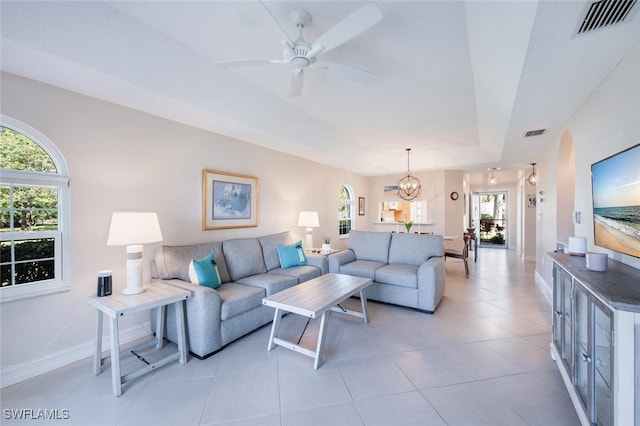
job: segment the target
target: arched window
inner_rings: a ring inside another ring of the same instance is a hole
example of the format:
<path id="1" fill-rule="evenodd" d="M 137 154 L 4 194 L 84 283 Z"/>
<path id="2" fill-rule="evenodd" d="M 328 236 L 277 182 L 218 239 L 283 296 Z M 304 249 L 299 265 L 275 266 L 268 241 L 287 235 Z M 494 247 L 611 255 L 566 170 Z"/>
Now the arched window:
<path id="1" fill-rule="evenodd" d="M 354 205 L 355 203 L 352 189 L 348 185 L 344 185 L 340 188 L 339 199 L 339 238 L 347 238 L 354 224 L 354 212 L 355 210 Z"/>
<path id="2" fill-rule="evenodd" d="M 68 247 L 68 173 L 64 158 L 52 142 L 41 133 L 25 124 L 0 114 L 0 303 L 8 301 L 65 290 L 69 288 L 66 256 L 63 255 L 63 247 Z"/>

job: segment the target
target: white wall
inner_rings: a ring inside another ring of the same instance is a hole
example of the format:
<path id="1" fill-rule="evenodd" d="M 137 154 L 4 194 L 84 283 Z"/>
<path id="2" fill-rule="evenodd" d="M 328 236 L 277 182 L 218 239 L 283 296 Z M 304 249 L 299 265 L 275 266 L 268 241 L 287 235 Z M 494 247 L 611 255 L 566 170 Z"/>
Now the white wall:
<path id="1" fill-rule="evenodd" d="M 71 221 L 69 254 L 71 258 L 71 291 L 2 304 L 0 311 L 2 343 L 0 351 L 0 365 L 3 387 L 15 381 L 90 355 L 94 329 L 94 312 L 87 302 L 87 297 L 96 291 L 96 272 L 103 269 L 113 269 L 115 291 L 125 287 L 125 253 L 123 247 L 107 247 L 106 240 L 112 211 L 157 211 L 166 245 L 217 241 L 230 238 L 261 235 L 289 230 L 304 240 L 304 229 L 296 227 L 298 211 L 303 210 L 318 210 L 321 227 L 314 230 L 315 244 L 320 246 L 323 235 L 331 235 L 333 246 L 341 246 L 337 236 L 338 195 L 341 184 L 350 184 L 357 195 L 367 197 L 368 183 L 364 177 L 142 113 L 8 74 L 1 74 L 1 113 L 30 125 L 50 138 L 65 156 L 70 172 Z M 202 191 L 202 172 L 205 168 L 251 175 L 259 177 L 259 227 L 253 228 L 201 231 Z M 121 327 L 133 338 L 147 332 L 148 315 L 141 315 Z M 148 280 L 148 262 L 157 244 L 145 246 L 146 276 Z M 368 222 L 368 215 L 359 218 L 356 226 Z"/>
<path id="2" fill-rule="evenodd" d="M 546 146 L 539 163 L 539 179 L 538 190 L 544 191 L 544 203 L 538 203 L 537 272 L 548 287 L 551 282 L 551 265 L 545 254 L 555 249 L 558 205 L 563 201 L 558 199 L 559 195 L 556 190 L 556 181 L 564 177 L 558 175 L 557 164 L 561 138 L 565 132 L 570 132 L 574 145 L 575 177 L 575 197 L 572 210 L 582 211 L 582 223 L 574 227 L 574 235 L 587 237 L 589 251 L 606 252 L 612 258 L 640 269 L 640 259 L 614 252 L 594 246 L 593 235 L 592 204 L 590 165 L 640 142 L 640 51 L 640 44 L 637 44 L 578 110 L 558 135 L 556 141 Z"/>
<path id="3" fill-rule="evenodd" d="M 445 170 L 444 195 L 444 210 L 445 220 L 444 235 L 457 236 L 456 240 L 452 241 L 445 241 L 445 248 L 457 250 L 461 250 L 464 243 L 463 236 L 466 229 L 464 211 L 464 172 L 459 170 Z M 452 192 L 458 192 L 458 200 L 452 200 L 450 196 Z"/>

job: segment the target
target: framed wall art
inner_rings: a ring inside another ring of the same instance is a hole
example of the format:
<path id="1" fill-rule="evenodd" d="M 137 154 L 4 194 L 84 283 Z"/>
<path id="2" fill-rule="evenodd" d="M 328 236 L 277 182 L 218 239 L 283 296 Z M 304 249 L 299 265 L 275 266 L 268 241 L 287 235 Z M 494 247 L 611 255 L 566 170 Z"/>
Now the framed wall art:
<path id="1" fill-rule="evenodd" d="M 258 227 L 258 178 L 253 176 L 203 169 L 203 192 L 203 230 L 250 227 Z"/>
<path id="2" fill-rule="evenodd" d="M 358 200 L 358 213 L 360 216 L 364 216 L 365 214 L 365 198 L 363 197 L 359 197 Z"/>

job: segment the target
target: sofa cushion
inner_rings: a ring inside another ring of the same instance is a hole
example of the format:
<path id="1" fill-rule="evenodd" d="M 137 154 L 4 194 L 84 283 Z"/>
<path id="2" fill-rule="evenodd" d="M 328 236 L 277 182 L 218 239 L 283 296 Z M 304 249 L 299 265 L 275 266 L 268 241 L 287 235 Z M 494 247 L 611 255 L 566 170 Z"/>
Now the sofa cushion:
<path id="1" fill-rule="evenodd" d="M 370 261 L 364 260 L 357 260 L 340 266 L 339 274 L 344 274 L 361 277 L 368 278 L 374 280 L 376 270 L 386 265 L 381 262 Z"/>
<path id="2" fill-rule="evenodd" d="M 213 288 L 218 288 L 221 283 L 220 277 L 216 263 L 215 256 L 212 251 L 209 255 L 202 259 L 196 260 L 192 260 L 189 265 L 189 275 L 191 282 L 197 284 Z"/>
<path id="3" fill-rule="evenodd" d="M 384 263 L 388 263 L 389 247 L 391 239 L 391 233 L 387 232 L 372 232 L 351 230 L 349 236 L 349 247 L 355 254 L 358 260 L 372 261 Z"/>
<path id="4" fill-rule="evenodd" d="M 269 296 L 283 290 L 298 284 L 298 279 L 295 277 L 273 274 L 260 274 L 248 276 L 237 281 L 238 284 L 253 286 L 264 289 L 266 291 L 266 295 Z"/>
<path id="5" fill-rule="evenodd" d="M 189 265 L 192 259 L 200 259 L 213 252 L 216 259 L 218 269 L 222 283 L 231 281 L 222 248 L 222 243 L 180 246 L 161 246 L 156 249 L 154 255 L 154 261 L 158 276 L 156 278 L 165 279 L 179 279 L 189 282 Z"/>
<path id="6" fill-rule="evenodd" d="M 279 268 L 268 271 L 269 274 L 283 275 L 297 278 L 299 284 L 300 283 L 321 276 L 322 272 L 321 268 L 315 266 L 308 265 L 293 267 L 285 269 Z"/>
<path id="7" fill-rule="evenodd" d="M 380 268 L 375 271 L 375 281 L 384 284 L 388 284 L 417 289 L 417 272 L 418 268 L 417 266 L 401 264 L 390 264 Z"/>
<path id="8" fill-rule="evenodd" d="M 297 266 L 302 266 L 307 264 L 307 259 L 305 255 L 304 250 L 302 246 L 302 240 L 290 245 L 278 244 L 278 252 L 280 260 L 280 267 L 284 269 Z"/>
<path id="9" fill-rule="evenodd" d="M 262 288 L 234 283 L 224 283 L 217 290 L 222 300 L 221 311 L 221 320 L 224 321 L 258 307 L 262 306 L 262 299 L 267 296 L 265 290 Z"/>
<path id="10" fill-rule="evenodd" d="M 292 242 L 289 230 L 285 232 L 259 237 L 258 240 L 262 248 L 263 256 L 266 268 L 269 271 L 276 268 L 280 268 L 281 266 L 277 248 L 278 244 L 291 244 Z"/>
<path id="11" fill-rule="evenodd" d="M 404 234 L 395 233 L 391 235 L 391 242 L 389 252 L 389 264 L 404 264 L 418 266 L 430 258 L 436 256 L 443 256 L 443 239 L 442 235 Z"/>
<path id="12" fill-rule="evenodd" d="M 231 280 L 235 281 L 251 275 L 266 273 L 267 271 L 264 261 L 261 247 L 257 238 L 245 238 L 241 239 L 234 239 L 223 241 L 223 250 L 227 264 Z"/>

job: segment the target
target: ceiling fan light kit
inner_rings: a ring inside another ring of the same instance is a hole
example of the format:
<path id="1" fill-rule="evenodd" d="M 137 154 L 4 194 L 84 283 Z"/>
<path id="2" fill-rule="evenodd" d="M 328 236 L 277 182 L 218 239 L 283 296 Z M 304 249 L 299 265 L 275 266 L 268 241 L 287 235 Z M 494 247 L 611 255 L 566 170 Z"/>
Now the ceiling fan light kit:
<path id="1" fill-rule="evenodd" d="M 415 199 L 420 196 L 421 190 L 421 184 L 418 178 L 411 175 L 409 164 L 409 157 L 411 148 L 406 149 L 407 153 L 407 171 L 405 176 L 398 180 L 398 188 L 397 195 L 402 199 L 407 201 L 411 201 Z"/>

